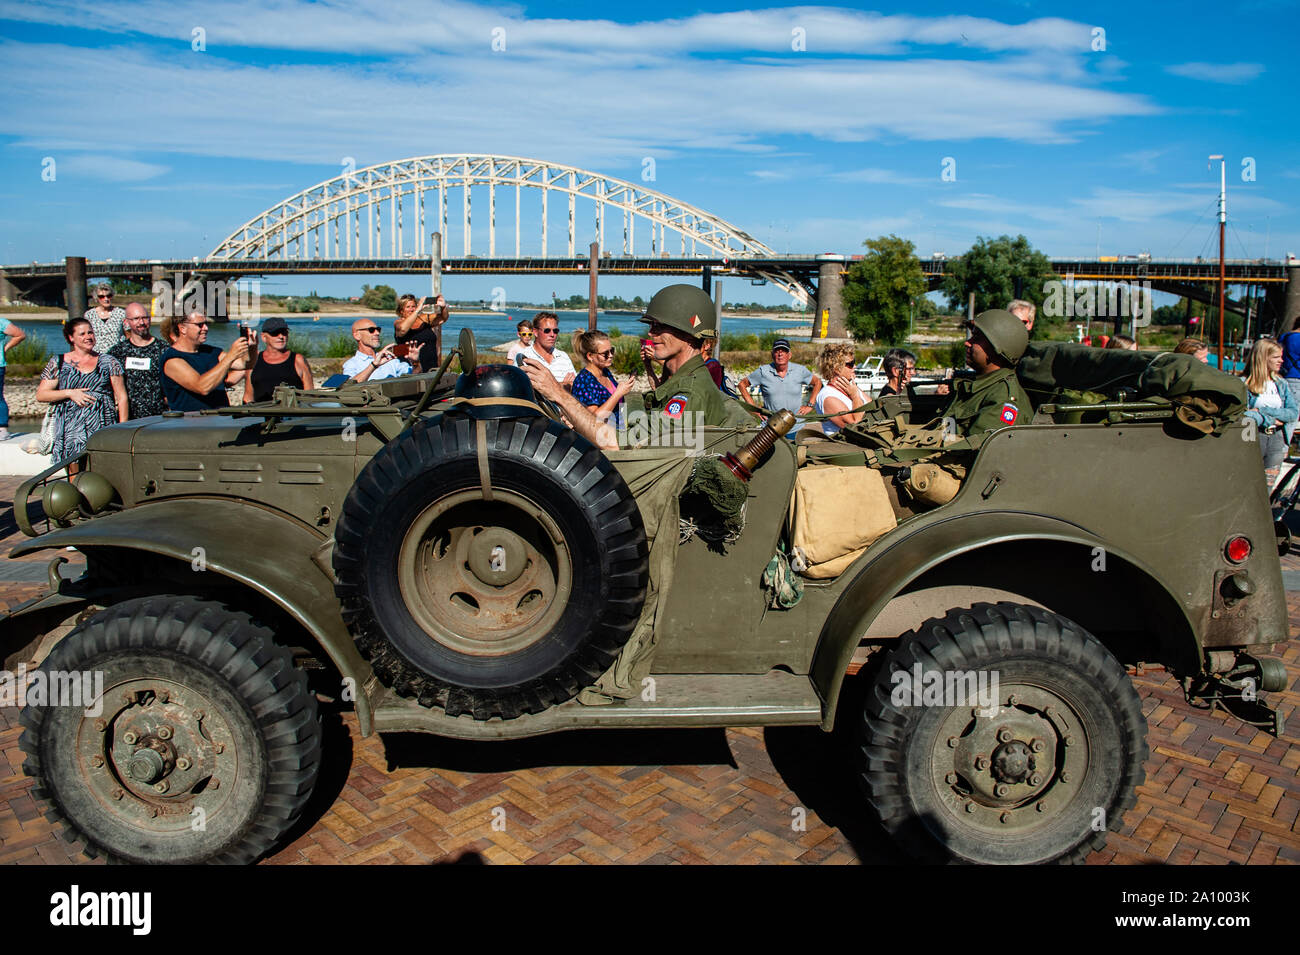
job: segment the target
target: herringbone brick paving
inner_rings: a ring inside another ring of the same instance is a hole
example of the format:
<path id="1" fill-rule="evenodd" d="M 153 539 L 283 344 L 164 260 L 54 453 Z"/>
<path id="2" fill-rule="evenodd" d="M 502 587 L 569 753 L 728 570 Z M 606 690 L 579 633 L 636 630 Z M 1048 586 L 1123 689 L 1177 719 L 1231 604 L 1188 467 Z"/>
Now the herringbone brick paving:
<path id="1" fill-rule="evenodd" d="M 891 863 L 903 861 L 867 819 L 840 741 L 805 728 L 591 732 L 500 743 L 465 743 L 410 734 L 362 739 L 351 711 L 325 709 L 326 759 L 315 796 L 298 828 L 264 864 L 422 864 L 453 861 L 542 864 L 609 863 Z M 1089 864 L 1300 863 L 1300 711 L 1300 640 L 1280 652 L 1291 676 L 1290 691 L 1269 696 L 1293 725 L 1277 740 L 1224 715 L 1188 707 L 1176 682 L 1162 670 L 1133 675 L 1148 720 L 1151 754 L 1136 805 Z M 17 709 L 0 706 L 0 864 L 89 862 L 40 815 L 22 771 Z M 18 539 L 7 504 L 18 481 L 0 477 L 0 556 Z M 0 608 L 42 593 L 43 584 L 0 585 Z M 1289 597 L 1293 633 L 1300 627 L 1299 592 Z M 1300 560 L 1286 558 L 1287 569 L 1300 569 Z"/>

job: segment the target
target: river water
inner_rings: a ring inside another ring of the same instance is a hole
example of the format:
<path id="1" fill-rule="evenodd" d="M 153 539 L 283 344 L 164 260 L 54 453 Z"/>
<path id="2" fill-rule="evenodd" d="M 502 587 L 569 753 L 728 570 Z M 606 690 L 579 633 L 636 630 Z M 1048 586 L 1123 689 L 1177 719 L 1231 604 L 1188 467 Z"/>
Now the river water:
<path id="1" fill-rule="evenodd" d="M 462 327 L 469 327 L 475 334 L 477 346 L 481 349 L 514 340 L 516 322 L 537 314 L 537 309 L 510 308 L 495 314 L 458 314 L 453 308 L 444 337 L 444 346 L 449 345 Z M 329 314 L 314 317 L 308 314 L 286 314 L 279 316 L 285 319 L 293 339 L 300 341 L 305 338 L 315 345 L 323 345 L 333 334 L 348 334 L 352 323 L 358 317 L 372 318 L 382 331 L 384 342 L 392 342 L 394 316 Z M 795 319 L 723 317 L 723 333 L 760 335 L 799 325 Z M 45 342 L 53 352 L 67 347 L 58 322 L 17 322 L 31 338 Z M 606 331 L 616 327 L 626 335 L 640 335 L 645 328 L 636 315 L 598 312 L 598 327 Z M 567 346 L 569 332 L 587 327 L 587 311 L 558 311 L 563 346 Z M 207 343 L 224 348 L 234 340 L 238 329 L 234 322 L 210 325 Z"/>

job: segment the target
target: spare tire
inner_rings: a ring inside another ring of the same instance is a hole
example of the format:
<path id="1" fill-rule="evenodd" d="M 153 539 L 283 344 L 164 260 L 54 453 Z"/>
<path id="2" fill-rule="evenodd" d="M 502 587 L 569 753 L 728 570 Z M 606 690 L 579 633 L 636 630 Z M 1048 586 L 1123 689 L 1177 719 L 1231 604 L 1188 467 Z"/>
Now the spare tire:
<path id="1" fill-rule="evenodd" d="M 336 534 L 333 562 L 345 622 L 382 683 L 424 706 L 481 720 L 539 712 L 570 699 L 605 672 L 634 631 L 648 585 L 647 543 L 640 513 L 625 482 L 603 454 L 571 430 L 544 417 L 475 420 L 455 413 L 415 424 L 367 462 L 346 499 Z M 486 468 L 491 484 L 485 493 L 482 467 Z"/>

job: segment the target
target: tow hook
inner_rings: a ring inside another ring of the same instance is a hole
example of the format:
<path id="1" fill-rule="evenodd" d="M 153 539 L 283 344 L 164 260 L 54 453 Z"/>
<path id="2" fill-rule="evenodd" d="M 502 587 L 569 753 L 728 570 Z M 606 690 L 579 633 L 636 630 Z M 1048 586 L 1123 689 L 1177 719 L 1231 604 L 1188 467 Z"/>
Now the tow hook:
<path id="1" fill-rule="evenodd" d="M 1184 679 L 1184 689 L 1189 704 L 1203 708 L 1221 707 L 1225 712 L 1243 722 L 1263 730 L 1276 737 L 1284 732 L 1284 720 L 1280 712 L 1266 705 L 1260 698 L 1259 693 L 1286 690 L 1289 680 L 1286 669 L 1280 660 L 1272 658 L 1256 658 L 1243 651 L 1207 651 L 1207 673 Z"/>

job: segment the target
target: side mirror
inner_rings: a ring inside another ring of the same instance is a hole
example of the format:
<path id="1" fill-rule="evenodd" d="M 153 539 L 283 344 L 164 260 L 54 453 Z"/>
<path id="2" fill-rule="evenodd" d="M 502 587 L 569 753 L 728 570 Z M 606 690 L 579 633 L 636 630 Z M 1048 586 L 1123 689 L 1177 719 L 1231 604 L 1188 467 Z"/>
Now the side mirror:
<path id="1" fill-rule="evenodd" d="M 458 342 L 460 369 L 462 373 L 469 372 L 476 368 L 478 364 L 478 357 L 474 335 L 471 329 L 466 327 L 461 329 Z"/>

